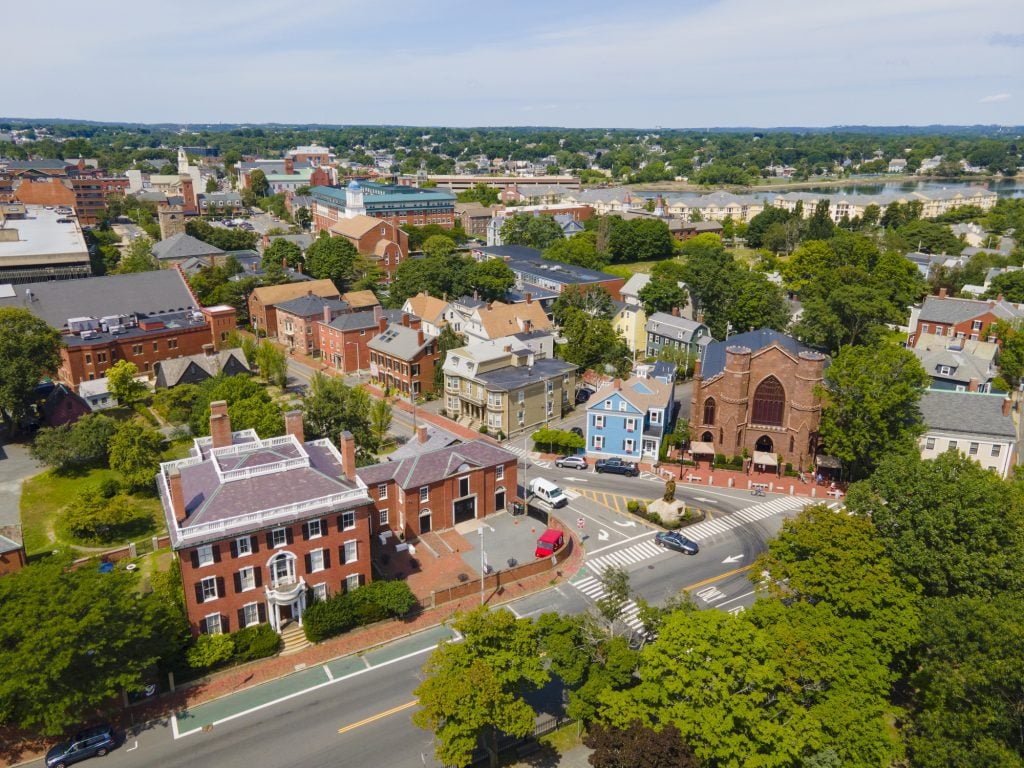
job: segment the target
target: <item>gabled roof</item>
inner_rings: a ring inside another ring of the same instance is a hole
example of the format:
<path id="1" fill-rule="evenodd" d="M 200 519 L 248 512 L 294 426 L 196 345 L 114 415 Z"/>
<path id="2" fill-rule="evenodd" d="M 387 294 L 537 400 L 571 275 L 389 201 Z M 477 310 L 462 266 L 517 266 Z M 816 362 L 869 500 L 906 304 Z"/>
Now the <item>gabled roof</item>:
<path id="1" fill-rule="evenodd" d="M 775 344 L 795 357 L 802 352 L 816 352 L 794 338 L 777 331 L 762 328 L 757 330 L 731 336 L 727 341 L 718 341 L 708 344 L 701 365 L 701 372 L 704 379 L 709 379 L 719 374 L 724 368 L 727 348 L 736 346 L 749 348 L 755 354 L 764 349 Z"/>
<path id="2" fill-rule="evenodd" d="M 252 294 L 256 299 L 265 305 L 275 305 L 282 302 L 305 295 L 310 292 L 318 296 L 333 298 L 339 298 L 339 293 L 333 282 L 329 278 L 304 282 L 270 286 L 263 286 L 255 289 Z"/>
<path id="3" fill-rule="evenodd" d="M 153 255 L 159 260 L 181 260 L 191 257 L 216 256 L 223 255 L 224 251 L 183 232 L 180 232 L 153 245 L 152 250 Z"/>
<path id="4" fill-rule="evenodd" d="M 645 329 L 648 333 L 652 333 L 662 336 L 678 338 L 678 334 L 682 332 L 682 340 L 689 342 L 697 331 L 706 327 L 701 323 L 664 312 L 656 312 L 649 316 Z"/>
<path id="5" fill-rule="evenodd" d="M 644 379 L 633 377 L 626 381 L 616 380 L 607 384 L 598 391 L 588 402 L 587 410 L 605 410 L 597 407 L 607 399 L 617 394 L 636 408 L 640 413 L 645 413 L 650 408 L 665 408 L 673 396 L 673 386 L 654 379 Z"/>
<path id="6" fill-rule="evenodd" d="M 277 303 L 276 306 L 279 312 L 284 312 L 301 317 L 313 317 L 318 315 L 322 317 L 324 308 L 328 307 L 332 310 L 343 311 L 349 308 L 343 300 L 322 297 L 315 294 L 308 294 L 292 299 Z"/>
<path id="7" fill-rule="evenodd" d="M 436 324 L 442 318 L 444 313 L 448 306 L 447 302 L 432 296 L 424 292 L 421 292 L 416 295 L 407 299 L 404 308 L 409 312 L 429 323 Z"/>
<path id="8" fill-rule="evenodd" d="M 959 392 L 929 389 L 923 394 L 919 403 L 919 409 L 927 429 L 1009 439 L 1016 439 L 1016 430 L 1011 416 L 1002 414 L 1004 396 L 972 392 Z"/>
<path id="9" fill-rule="evenodd" d="M 998 318 L 1008 320 L 1024 317 L 1024 312 L 1019 306 L 1006 301 L 985 301 L 933 296 L 928 296 L 923 303 L 919 316 L 919 321 L 955 324 L 963 322 L 990 312 Z"/>
<path id="10" fill-rule="evenodd" d="M 217 376 L 227 365 L 232 359 L 246 371 L 250 370 L 243 353 L 237 349 L 228 349 L 219 351 L 211 355 L 203 353 L 160 361 L 154 364 L 162 375 L 166 386 L 171 387 L 175 386 L 181 379 L 190 366 L 195 365 L 202 369 L 212 377 Z"/>
<path id="11" fill-rule="evenodd" d="M 379 300 L 372 290 L 368 290 L 351 291 L 347 292 L 342 295 L 342 299 L 350 305 L 354 309 L 358 309 L 377 306 L 380 304 Z"/>
<path id="12" fill-rule="evenodd" d="M 638 272 L 631 275 L 620 290 L 620 294 L 624 296 L 637 297 L 639 293 L 651 280 L 651 275 L 647 273 Z"/>
<path id="13" fill-rule="evenodd" d="M 380 352 L 387 354 L 402 360 L 413 361 L 421 354 L 424 349 L 433 343 L 433 338 L 422 334 L 421 330 L 394 323 L 388 326 L 384 332 L 376 336 L 367 343 L 368 348 Z"/>
<path id="14" fill-rule="evenodd" d="M 393 481 L 405 490 L 413 489 L 439 482 L 450 476 L 461 474 L 469 470 L 506 464 L 517 460 L 516 455 L 488 441 L 476 440 L 470 442 L 424 453 L 395 462 L 388 462 L 358 469 L 357 476 L 369 486 L 374 484 Z"/>
<path id="15" fill-rule="evenodd" d="M 379 218 L 363 215 L 358 215 L 351 218 L 344 218 L 339 220 L 330 227 L 331 232 L 347 237 L 357 239 L 361 238 L 378 226 L 382 225 L 387 226 L 387 222 Z"/>
<path id="16" fill-rule="evenodd" d="M 492 339 L 526 330 L 528 322 L 531 330 L 546 330 L 552 327 L 545 311 L 539 302 L 533 302 L 514 304 L 505 304 L 501 302 L 495 302 L 488 307 L 478 308 L 474 313 L 474 318 L 479 320 L 488 338 Z"/>
<path id="17" fill-rule="evenodd" d="M 463 442 L 458 436 L 439 427 L 428 425 L 426 429 L 426 440 L 420 443 L 417 432 L 406 442 L 390 453 L 385 456 L 387 462 L 396 462 L 408 458 L 413 458 L 424 453 L 448 447 Z"/>

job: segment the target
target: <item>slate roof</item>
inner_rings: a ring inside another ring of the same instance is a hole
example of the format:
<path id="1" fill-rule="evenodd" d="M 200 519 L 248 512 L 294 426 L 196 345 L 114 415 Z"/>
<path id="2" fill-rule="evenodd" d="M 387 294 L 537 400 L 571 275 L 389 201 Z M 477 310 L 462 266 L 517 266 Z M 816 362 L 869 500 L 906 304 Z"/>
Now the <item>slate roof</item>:
<path id="1" fill-rule="evenodd" d="M 228 349 L 219 351 L 212 355 L 208 355 L 204 352 L 193 355 L 181 357 L 160 361 L 155 364 L 164 381 L 168 387 L 174 387 L 192 364 L 196 365 L 204 370 L 212 377 L 218 375 L 225 367 L 232 358 L 246 370 L 250 370 L 243 353 L 238 349 Z"/>
<path id="2" fill-rule="evenodd" d="M 300 283 L 295 283 L 270 286 L 262 286 L 255 289 L 253 295 L 266 306 L 273 305 L 304 295 L 310 292 L 322 297 L 339 298 L 339 292 L 331 280 L 327 279 L 321 279 Z"/>
<path id="3" fill-rule="evenodd" d="M 683 332 L 682 340 L 686 342 L 692 341 L 694 334 L 704 326 L 698 322 L 663 312 L 658 312 L 651 314 L 645 326 L 645 331 L 665 337 L 678 338 L 678 333 Z"/>
<path id="4" fill-rule="evenodd" d="M 0 305 L 26 308 L 53 328 L 61 329 L 70 318 L 138 314 L 146 316 L 196 308 L 196 301 L 178 270 L 169 269 L 150 272 L 14 285 L 15 296 L 11 297 L 0 297 Z M 26 298 L 27 291 L 31 291 L 32 302 Z"/>
<path id="5" fill-rule="evenodd" d="M 1016 438 L 1016 430 L 1011 416 L 1002 414 L 1004 396 L 981 393 L 946 391 L 929 389 L 923 394 L 919 404 L 919 409 L 926 427 L 930 430 L 1014 439 Z"/>
<path id="6" fill-rule="evenodd" d="M 462 442 L 461 438 L 450 432 L 435 426 L 429 425 L 426 429 L 427 440 L 420 442 L 416 434 L 406 442 L 384 457 L 388 462 L 397 462 L 403 459 L 416 457 L 424 453 L 448 447 Z"/>
<path id="7" fill-rule="evenodd" d="M 391 324 L 380 334 L 371 339 L 367 344 L 368 348 L 380 352 L 387 354 L 402 360 L 411 361 L 417 358 L 425 348 L 433 343 L 433 338 L 424 334 L 420 343 L 421 331 L 398 324 Z"/>
<path id="8" fill-rule="evenodd" d="M 152 250 L 153 255 L 159 260 L 181 260 L 191 257 L 216 256 L 223 255 L 224 251 L 183 232 L 180 232 L 153 245 Z"/>
<path id="9" fill-rule="evenodd" d="M 279 312 L 283 312 L 302 317 L 322 316 L 324 307 L 329 307 L 333 310 L 343 311 L 348 309 L 348 304 L 342 300 L 322 297 L 315 294 L 308 294 L 300 297 L 277 303 L 276 306 Z"/>
<path id="10" fill-rule="evenodd" d="M 488 441 L 476 440 L 467 443 L 418 454 L 395 462 L 387 462 L 358 469 L 357 476 L 369 486 L 393 480 L 399 487 L 408 490 L 439 482 L 450 476 L 458 474 L 464 465 L 474 468 L 485 468 L 517 461 L 516 455 Z"/>
<path id="11" fill-rule="evenodd" d="M 1017 306 L 1006 301 L 985 301 L 933 296 L 928 296 L 923 303 L 919 315 L 919 321 L 923 322 L 951 324 L 961 323 L 989 312 L 1001 319 L 1009 320 L 1024 317 L 1024 311 Z"/>
<path id="12" fill-rule="evenodd" d="M 483 383 L 488 391 L 513 391 L 530 384 L 561 376 L 565 374 L 576 370 L 577 366 L 558 360 L 550 358 L 544 358 L 539 360 L 535 360 L 533 366 L 520 365 L 516 366 L 510 365 L 490 371 L 478 374 L 477 379 Z M 514 350 L 514 353 L 528 354 L 528 350 Z"/>
<path id="13" fill-rule="evenodd" d="M 621 388 L 617 387 L 614 381 L 608 383 L 589 399 L 587 409 L 604 412 L 604 408 L 598 409 L 598 405 L 613 395 L 618 394 L 638 409 L 641 413 L 645 413 L 650 408 L 665 408 L 670 402 L 673 396 L 674 386 L 654 379 L 643 379 L 634 377 L 620 383 Z"/>
<path id="14" fill-rule="evenodd" d="M 725 366 L 726 348 L 734 346 L 748 347 L 754 353 L 776 344 L 795 356 L 802 352 L 816 352 L 794 338 L 777 331 L 762 328 L 757 330 L 735 335 L 724 341 L 716 341 L 708 344 L 702 360 L 701 370 L 704 380 L 709 379 L 721 373 Z"/>

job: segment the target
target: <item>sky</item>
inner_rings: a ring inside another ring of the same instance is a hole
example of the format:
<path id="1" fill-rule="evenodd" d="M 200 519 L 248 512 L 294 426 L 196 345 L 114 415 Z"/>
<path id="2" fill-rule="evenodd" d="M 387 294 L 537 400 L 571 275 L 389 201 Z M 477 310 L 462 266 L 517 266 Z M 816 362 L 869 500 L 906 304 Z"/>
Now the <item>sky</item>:
<path id="1" fill-rule="evenodd" d="M 303 0 L 169 0 L 162 2 L 48 0 L 6 3 L 3 12 L 5 73 L 0 91 L 0 116 L 175 123 L 284 123 L 683 128 L 859 125 L 1024 124 L 1024 0 L 518 0 L 465 2 L 458 0 Z"/>

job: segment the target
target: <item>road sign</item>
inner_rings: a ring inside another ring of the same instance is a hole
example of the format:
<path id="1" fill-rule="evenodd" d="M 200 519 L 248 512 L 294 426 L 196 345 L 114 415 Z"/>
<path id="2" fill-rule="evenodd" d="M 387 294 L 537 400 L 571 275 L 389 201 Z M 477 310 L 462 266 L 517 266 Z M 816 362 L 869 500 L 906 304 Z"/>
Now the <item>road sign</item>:
<path id="1" fill-rule="evenodd" d="M 584 528 L 585 522 L 585 518 L 580 516 L 577 520 L 577 527 L 581 529 Z"/>

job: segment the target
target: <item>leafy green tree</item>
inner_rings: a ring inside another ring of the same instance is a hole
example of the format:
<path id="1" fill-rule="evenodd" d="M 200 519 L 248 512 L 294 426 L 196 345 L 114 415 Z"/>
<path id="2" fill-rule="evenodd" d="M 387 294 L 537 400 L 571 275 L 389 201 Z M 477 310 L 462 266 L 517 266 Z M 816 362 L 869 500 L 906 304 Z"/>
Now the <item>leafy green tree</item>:
<path id="1" fill-rule="evenodd" d="M 1024 656 L 1020 651 L 1023 639 L 1020 618 L 1024 611 L 1024 600 L 1018 591 L 990 595 L 929 601 L 923 623 L 923 651 L 920 655 L 920 666 L 910 675 L 914 700 L 908 746 L 912 764 L 924 768 L 973 768 L 977 766 L 1019 766 L 1024 763 L 1024 734 L 1021 729 L 1021 713 L 1024 709 Z"/>
<path id="2" fill-rule="evenodd" d="M 194 435 L 209 435 L 210 403 L 222 400 L 228 402 L 228 411 L 233 430 L 254 428 L 262 438 L 278 434 L 283 430 L 283 421 L 279 406 L 272 402 L 266 387 L 244 373 L 233 376 L 220 375 L 205 381 L 196 387 L 196 392 L 189 419 L 189 425 Z M 277 431 L 266 432 L 261 428 L 276 421 L 282 425 Z M 189 399 L 188 395 L 176 404 L 185 408 Z"/>
<path id="3" fill-rule="evenodd" d="M 594 751 L 587 759 L 594 768 L 662 768 L 669 765 L 678 768 L 699 768 L 700 765 L 689 746 L 684 743 L 678 728 L 671 724 L 657 730 L 634 723 L 625 729 L 596 723 L 589 728 L 583 740 L 585 745 Z"/>
<path id="4" fill-rule="evenodd" d="M 457 246 L 454 240 L 444 235 L 432 235 L 425 240 L 422 245 L 422 251 L 427 258 L 443 258 L 448 256 L 455 252 Z"/>
<path id="5" fill-rule="evenodd" d="M 318 279 L 331 279 L 340 290 L 344 290 L 354 279 L 354 269 L 358 253 L 352 243 L 343 237 L 332 237 L 322 234 L 310 245 L 306 252 L 305 261 L 308 274 Z"/>
<path id="6" fill-rule="evenodd" d="M 229 403 L 228 413 L 230 418 L 233 431 L 249 429 L 253 429 L 260 437 L 265 438 L 277 436 L 283 434 L 283 414 L 280 406 L 277 402 L 259 397 L 249 397 Z"/>
<path id="7" fill-rule="evenodd" d="M 109 458 L 110 468 L 120 473 L 127 488 L 138 491 L 152 488 L 155 476 L 159 468 L 163 439 L 159 432 L 134 421 L 128 421 L 120 424 L 110 441 L 109 448 Z"/>
<path id="8" fill-rule="evenodd" d="M 449 326 L 445 325 L 442 329 L 435 343 L 438 351 L 438 358 L 439 364 L 435 364 L 434 373 L 434 392 L 441 392 L 444 381 L 444 376 L 443 365 L 447 357 L 447 353 L 451 350 L 464 346 L 466 343 L 465 337 L 457 333 Z"/>
<path id="9" fill-rule="evenodd" d="M 130 405 L 145 395 L 148 389 L 144 382 L 137 380 L 138 368 L 134 363 L 126 360 L 120 360 L 106 370 L 106 376 L 108 380 L 108 387 L 111 394 L 121 405 Z"/>
<path id="10" fill-rule="evenodd" d="M 886 345 L 879 347 L 843 347 L 825 373 L 825 385 L 817 393 L 825 399 L 820 428 L 820 433 L 828 452 L 841 460 L 847 466 L 850 478 L 857 479 L 867 476 L 888 453 L 916 450 L 915 441 L 923 429 L 918 403 L 930 379 L 913 353 L 900 347 Z"/>
<path id="11" fill-rule="evenodd" d="M 365 390 L 346 386 L 342 380 L 317 373 L 312 379 L 304 404 L 305 414 L 304 419 L 306 434 L 313 438 L 325 438 L 336 440 L 342 431 L 348 431 L 353 434 L 358 448 L 367 453 L 371 453 L 375 444 L 370 423 L 371 398 Z"/>
<path id="12" fill-rule="evenodd" d="M 781 289 L 761 273 L 743 269 L 734 272 L 732 282 L 728 289 L 732 298 L 724 313 L 713 311 L 705 315 L 705 320 L 709 327 L 720 328 L 723 320 L 735 330 L 766 328 L 784 331 L 790 323 L 789 307 Z"/>
<path id="13" fill-rule="evenodd" d="M 288 361 L 286 352 L 268 340 L 263 340 L 258 343 L 256 350 L 255 358 L 260 374 L 267 382 L 282 388 L 287 387 Z"/>
<path id="14" fill-rule="evenodd" d="M 958 254 L 964 249 L 964 244 L 955 236 L 947 225 L 926 221 L 916 220 L 898 227 L 897 232 L 907 245 L 908 249 L 929 253 L 939 253 Z"/>
<path id="15" fill-rule="evenodd" d="M 806 223 L 804 235 L 804 239 L 809 240 L 827 240 L 834 234 L 836 227 L 832 220 L 829 212 L 830 202 L 828 199 L 819 199 L 815 206 L 815 209 L 811 217 Z"/>
<path id="16" fill-rule="evenodd" d="M 265 173 L 260 169 L 255 169 L 249 173 L 249 178 L 248 188 L 256 198 L 266 197 L 269 193 L 269 185 Z"/>
<path id="17" fill-rule="evenodd" d="M 925 462 L 916 452 L 892 455 L 881 461 L 873 474 L 863 482 L 852 485 L 847 500 L 848 510 L 872 518 L 879 537 L 903 579 L 920 584 L 927 597 L 948 597 L 966 595 L 982 597 L 1006 590 L 1020 590 L 1024 583 L 1024 504 L 1020 489 L 953 450 Z"/>
<path id="18" fill-rule="evenodd" d="M 643 304 L 645 312 L 649 315 L 658 312 L 665 312 L 670 313 L 675 309 L 684 309 L 687 303 L 688 295 L 686 290 L 673 281 L 653 279 L 639 291 L 638 297 Z"/>
<path id="19" fill-rule="evenodd" d="M 458 202 L 477 202 L 485 206 L 490 206 L 498 204 L 499 200 L 499 194 L 497 189 L 481 182 L 474 185 L 471 189 L 462 191 L 456 195 Z"/>
<path id="20" fill-rule="evenodd" d="M 803 298 L 803 313 L 794 327 L 794 333 L 808 343 L 819 347 L 834 355 L 844 345 L 875 345 L 880 343 L 886 331 L 886 324 L 900 322 L 905 314 L 890 300 L 885 287 L 877 284 L 871 276 L 859 269 L 845 267 L 836 271 L 834 278 L 817 284 Z"/>
<path id="21" fill-rule="evenodd" d="M 805 508 L 794 518 L 784 520 L 781 532 L 769 542 L 767 551 L 760 555 L 750 572 L 751 579 L 758 583 L 763 593 L 776 599 L 828 604 L 837 616 L 852 618 L 864 623 L 875 644 L 893 655 L 906 651 L 916 642 L 919 614 L 916 591 L 906 583 L 889 556 L 870 519 L 866 517 L 837 514 L 823 504 Z"/>
<path id="22" fill-rule="evenodd" d="M 469 280 L 469 272 L 475 262 L 470 258 L 453 253 L 447 256 L 440 256 L 403 260 L 395 272 L 395 278 L 390 288 L 390 302 L 393 306 L 401 307 L 407 299 L 422 291 L 439 298 L 444 296 L 455 297 L 465 295 L 472 290 Z"/>
<path id="23" fill-rule="evenodd" d="M 501 259 L 489 259 L 472 264 L 467 270 L 466 278 L 473 290 L 479 293 L 480 299 L 484 301 L 493 301 L 505 299 L 506 293 L 515 285 L 515 274 L 509 266 Z"/>
<path id="24" fill-rule="evenodd" d="M 669 281 L 675 283 L 685 283 L 687 273 L 685 265 L 680 260 L 661 260 L 654 264 L 650 273 L 653 280 L 660 280 Z"/>
<path id="25" fill-rule="evenodd" d="M 560 326 L 564 326 L 571 312 L 577 311 L 596 319 L 610 320 L 614 316 L 615 310 L 610 294 L 603 286 L 587 286 L 569 285 L 552 304 L 552 312 L 555 323 Z"/>
<path id="26" fill-rule="evenodd" d="M 215 227 L 203 219 L 195 218 L 186 223 L 186 233 L 224 251 L 251 250 L 256 247 L 257 234 L 238 228 Z"/>
<path id="27" fill-rule="evenodd" d="M 629 370 L 632 364 L 630 351 L 625 341 L 615 330 L 610 320 L 589 315 L 582 310 L 571 309 L 566 312 L 562 328 L 566 343 L 559 348 L 559 353 L 564 360 L 583 369 L 611 367 L 613 371 L 621 375 Z"/>
<path id="28" fill-rule="evenodd" d="M 600 270 L 606 267 L 611 260 L 610 254 L 599 252 L 597 248 L 597 232 L 589 230 L 574 235 L 568 238 L 564 238 L 554 241 L 543 253 L 543 258 L 579 266 L 586 268 Z"/>
<path id="29" fill-rule="evenodd" d="M 208 194 L 217 192 L 219 188 L 216 178 L 211 176 L 207 180 L 205 187 L 205 192 Z"/>
<path id="30" fill-rule="evenodd" d="M 479 743 L 487 749 L 492 768 L 498 765 L 497 739 L 501 733 L 517 736 L 526 736 L 534 728 L 535 712 L 522 697 L 527 692 L 546 683 L 549 675 L 540 656 L 537 630 L 530 619 L 517 619 L 507 610 L 491 611 L 481 608 L 459 617 L 453 626 L 464 638 L 463 642 L 442 644 L 431 656 L 424 668 L 425 679 L 414 692 L 421 707 L 413 716 L 414 724 L 435 734 L 435 757 L 444 764 L 466 764 Z"/>
<path id="31" fill-rule="evenodd" d="M 265 270 L 271 261 L 282 266 L 286 264 L 293 269 L 303 266 L 304 260 L 301 248 L 296 244 L 281 238 L 272 241 L 262 255 L 262 266 Z"/>
<path id="32" fill-rule="evenodd" d="M 802 295 L 807 288 L 839 267 L 840 261 L 837 255 L 829 243 L 822 240 L 812 240 L 805 243 L 799 248 L 782 264 L 781 270 L 787 289 Z"/>
<path id="33" fill-rule="evenodd" d="M 109 706 L 122 695 L 122 691 L 140 689 L 146 673 L 162 659 L 168 658 L 180 648 L 181 636 L 173 622 L 173 613 L 159 595 L 140 593 L 137 575 L 120 568 L 105 574 L 93 566 L 70 570 L 70 557 L 60 556 L 46 558 L 0 580 L 0 600 L 5 618 L 0 624 L 0 647 L 4 647 L 5 671 L 0 677 L 0 723 L 52 737 L 81 722 L 82 714 Z"/>
<path id="34" fill-rule="evenodd" d="M 775 224 L 781 224 L 795 219 L 794 214 L 784 209 L 767 205 L 760 213 L 754 216 L 748 224 L 746 236 L 747 245 L 753 248 L 769 247 L 765 241 L 768 230 Z"/>
<path id="35" fill-rule="evenodd" d="M 146 237 L 140 237 L 131 241 L 126 251 L 118 263 L 116 269 L 112 271 L 116 274 L 136 273 L 160 270 L 160 266 L 152 252 L 153 241 Z"/>
<path id="36" fill-rule="evenodd" d="M 148 514 L 140 510 L 130 497 L 124 494 L 116 494 L 108 498 L 100 487 L 91 487 L 84 490 L 70 503 L 61 516 L 61 524 L 73 536 L 84 541 L 104 544 L 122 540 L 133 533 L 143 533 L 147 529 L 152 530 L 152 519 Z"/>
<path id="37" fill-rule="evenodd" d="M 9 435 L 14 435 L 19 432 L 22 421 L 29 416 L 34 398 L 34 390 L 42 377 L 53 374 L 60 365 L 60 351 L 63 345 L 59 332 L 50 328 L 45 322 L 24 309 L 12 307 L 0 308 L 0 412 Z"/>
<path id="38" fill-rule="evenodd" d="M 648 218 L 640 218 L 625 220 L 617 216 L 612 215 L 609 248 L 613 263 L 629 263 L 668 258 L 674 253 L 674 242 L 667 224 L 662 219 Z"/>
<path id="39" fill-rule="evenodd" d="M 117 428 L 117 421 L 103 414 L 94 413 L 84 415 L 73 424 L 41 429 L 36 435 L 30 450 L 34 458 L 59 472 L 65 471 L 72 467 L 106 463 L 108 455 L 110 440 Z"/>
<path id="40" fill-rule="evenodd" d="M 501 241 L 506 245 L 519 245 L 531 247 L 542 251 L 548 248 L 559 239 L 563 238 L 564 234 L 561 225 L 550 215 L 534 215 L 523 213 L 518 213 L 505 218 L 500 231 Z"/>
<path id="41" fill-rule="evenodd" d="M 993 278 L 986 296 L 992 298 L 1002 295 L 1006 301 L 1017 303 L 1024 301 L 1024 270 L 1005 272 Z"/>
<path id="42" fill-rule="evenodd" d="M 609 566 L 602 571 L 598 577 L 603 587 L 604 595 L 595 603 L 596 615 L 603 624 L 610 638 L 615 636 L 618 623 L 625 611 L 625 605 L 630 596 L 629 574 L 624 568 L 617 566 Z"/>
<path id="43" fill-rule="evenodd" d="M 385 442 L 393 419 L 392 406 L 386 400 L 374 399 L 370 409 L 369 419 L 370 423 L 370 431 L 373 437 L 376 449 L 379 451 Z"/>

